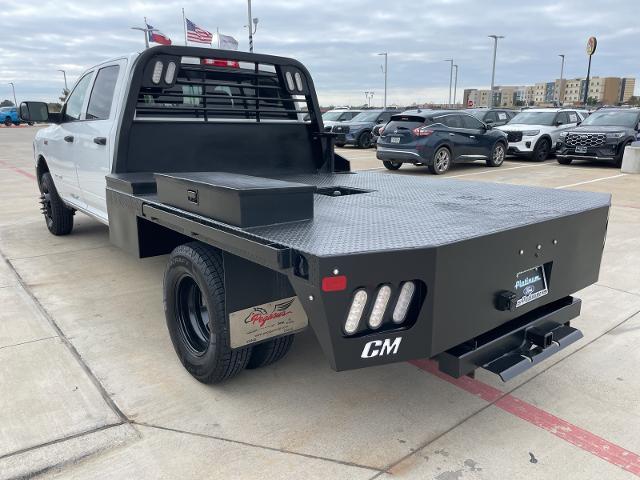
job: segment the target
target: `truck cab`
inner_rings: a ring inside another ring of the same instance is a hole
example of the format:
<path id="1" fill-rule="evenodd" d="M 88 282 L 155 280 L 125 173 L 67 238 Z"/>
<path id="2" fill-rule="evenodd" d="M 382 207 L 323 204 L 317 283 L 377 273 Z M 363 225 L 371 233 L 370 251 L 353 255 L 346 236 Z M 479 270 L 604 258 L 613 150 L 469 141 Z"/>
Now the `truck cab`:
<path id="1" fill-rule="evenodd" d="M 82 73 L 70 92 L 61 111 L 50 126 L 37 132 L 34 141 L 38 172 L 49 171 L 53 177 L 58 193 L 65 203 L 74 209 L 85 212 L 103 223 L 108 224 L 105 190 L 105 177 L 111 170 L 114 152 L 114 142 L 118 118 L 121 112 L 124 89 L 130 66 L 137 55 L 118 58 L 97 65 Z"/>

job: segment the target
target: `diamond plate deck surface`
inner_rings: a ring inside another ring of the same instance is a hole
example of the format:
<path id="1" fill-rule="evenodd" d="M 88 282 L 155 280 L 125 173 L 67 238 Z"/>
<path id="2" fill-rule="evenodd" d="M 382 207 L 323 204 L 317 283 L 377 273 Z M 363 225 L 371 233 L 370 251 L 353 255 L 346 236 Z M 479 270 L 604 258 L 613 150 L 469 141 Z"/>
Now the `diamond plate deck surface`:
<path id="1" fill-rule="evenodd" d="M 548 189 L 515 185 L 428 178 L 373 172 L 363 172 L 358 174 L 300 175 L 277 177 L 284 180 L 320 186 L 341 186 L 375 190 L 370 193 L 332 197 L 315 194 L 315 209 L 313 221 L 247 228 L 245 231 L 283 245 L 318 256 L 328 256 L 395 249 L 438 246 L 561 217 L 610 205 L 609 194 Z"/>

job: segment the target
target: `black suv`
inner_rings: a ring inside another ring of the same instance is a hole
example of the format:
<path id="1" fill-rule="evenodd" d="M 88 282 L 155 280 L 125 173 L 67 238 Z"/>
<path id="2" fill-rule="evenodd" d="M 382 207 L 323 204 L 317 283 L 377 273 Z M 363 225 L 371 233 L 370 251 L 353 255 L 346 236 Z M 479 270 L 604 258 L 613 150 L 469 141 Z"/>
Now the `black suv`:
<path id="1" fill-rule="evenodd" d="M 621 167 L 625 147 L 640 137 L 640 109 L 602 109 L 593 113 L 582 122 L 579 126 L 561 133 L 556 153 L 557 161 L 561 164 L 566 165 L 577 159 L 592 160 L 601 160 L 613 162 L 616 166 Z"/>
<path id="2" fill-rule="evenodd" d="M 381 129 L 377 145 L 377 158 L 383 161 L 383 165 L 390 170 L 397 170 L 404 163 L 425 164 L 433 174 L 444 174 L 453 163 L 483 160 L 490 166 L 496 167 L 503 164 L 507 147 L 507 135 L 503 132 L 485 124 L 464 111 L 446 110 L 413 110 L 391 117 L 391 121 Z"/>
<path id="3" fill-rule="evenodd" d="M 518 112 L 508 109 L 486 108 L 476 108 L 474 109 L 466 109 L 465 112 L 474 116 L 479 120 L 488 125 L 497 126 L 506 125 Z"/>

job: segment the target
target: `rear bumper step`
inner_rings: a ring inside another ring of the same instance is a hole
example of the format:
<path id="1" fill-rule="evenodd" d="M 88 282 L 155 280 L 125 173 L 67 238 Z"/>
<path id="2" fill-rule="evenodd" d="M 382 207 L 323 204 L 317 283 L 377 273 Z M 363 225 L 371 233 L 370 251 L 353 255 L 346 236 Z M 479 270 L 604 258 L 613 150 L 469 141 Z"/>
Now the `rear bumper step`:
<path id="1" fill-rule="evenodd" d="M 580 314 L 581 300 L 573 297 L 567 297 L 528 313 L 477 338 L 448 350 L 437 357 L 440 370 L 456 378 L 473 373 L 478 368 L 483 368 L 499 376 L 504 381 L 508 381 L 583 337 L 582 332 L 570 326 L 568 322 Z"/>

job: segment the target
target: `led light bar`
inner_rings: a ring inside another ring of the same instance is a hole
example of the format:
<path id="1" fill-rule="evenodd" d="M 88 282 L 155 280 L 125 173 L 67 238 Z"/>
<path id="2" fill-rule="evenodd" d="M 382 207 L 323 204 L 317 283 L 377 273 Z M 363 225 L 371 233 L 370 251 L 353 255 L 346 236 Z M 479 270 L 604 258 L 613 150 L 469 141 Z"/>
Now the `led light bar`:
<path id="1" fill-rule="evenodd" d="M 156 61 L 154 66 L 151 79 L 154 84 L 159 84 L 160 82 L 161 77 L 163 68 L 163 64 L 160 60 Z"/>
<path id="2" fill-rule="evenodd" d="M 394 323 L 398 324 L 402 323 L 405 319 L 415 291 L 415 283 L 412 281 L 406 281 L 402 286 L 398 298 L 397 302 L 392 315 L 392 319 Z"/>
<path id="3" fill-rule="evenodd" d="M 290 91 L 294 91 L 295 89 L 295 87 L 293 77 L 290 71 L 287 71 L 285 75 L 287 85 Z"/>
<path id="4" fill-rule="evenodd" d="M 384 316 L 391 294 L 391 288 L 387 285 L 382 285 L 379 289 L 368 322 L 370 327 L 373 329 L 377 329 L 381 324 L 383 320 Z"/>
<path id="5" fill-rule="evenodd" d="M 344 328 L 345 332 L 350 335 L 356 332 L 358 328 L 362 315 L 366 306 L 368 296 L 367 293 L 364 289 L 359 289 L 354 295 L 353 299 Z"/>
<path id="6" fill-rule="evenodd" d="M 176 68 L 176 63 L 172 61 L 168 63 L 167 68 L 165 75 L 165 83 L 170 84 L 172 84 L 175 78 Z"/>

